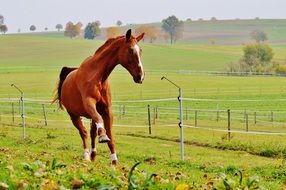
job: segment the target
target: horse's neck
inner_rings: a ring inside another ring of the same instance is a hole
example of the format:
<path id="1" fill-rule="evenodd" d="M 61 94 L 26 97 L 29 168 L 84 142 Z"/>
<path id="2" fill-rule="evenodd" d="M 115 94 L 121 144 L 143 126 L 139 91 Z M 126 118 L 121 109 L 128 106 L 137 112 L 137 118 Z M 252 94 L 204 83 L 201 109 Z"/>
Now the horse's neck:
<path id="1" fill-rule="evenodd" d="M 117 45 L 118 46 L 111 47 L 95 54 L 88 62 L 88 68 L 93 72 L 92 79 L 88 79 L 91 80 L 94 82 L 102 82 L 106 81 L 110 74 L 116 66 L 118 63 L 118 52 L 119 46 Z"/>

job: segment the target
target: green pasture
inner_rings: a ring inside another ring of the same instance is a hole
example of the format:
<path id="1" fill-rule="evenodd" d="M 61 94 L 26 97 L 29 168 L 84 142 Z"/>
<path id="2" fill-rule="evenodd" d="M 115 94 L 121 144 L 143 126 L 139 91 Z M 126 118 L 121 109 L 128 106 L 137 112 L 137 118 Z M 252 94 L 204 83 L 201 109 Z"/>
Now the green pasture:
<path id="1" fill-rule="evenodd" d="M 48 187 L 54 186 L 58 187 L 73 188 L 73 179 L 80 179 L 83 187 L 91 189 L 94 185 L 109 184 L 123 189 L 127 188 L 127 174 L 130 170 L 132 165 L 137 162 L 143 162 L 138 168 L 137 173 L 143 172 L 156 173 L 157 177 L 154 181 L 158 186 L 153 185 L 154 190 L 160 187 L 166 189 L 172 189 L 178 184 L 183 184 L 195 185 L 201 188 L 210 181 L 214 181 L 215 185 L 219 183 L 218 173 L 225 173 L 231 178 L 236 178 L 234 174 L 239 170 L 242 172 L 244 182 L 253 176 L 259 176 L 258 183 L 262 186 L 269 189 L 279 189 L 286 177 L 282 175 L 286 167 L 283 159 L 255 156 L 243 151 L 239 151 L 223 150 L 223 145 L 221 150 L 204 146 L 192 145 L 185 144 L 185 152 L 186 159 L 184 162 L 180 161 L 180 155 L 179 144 L 170 139 L 166 139 L 165 133 L 171 133 L 172 129 L 168 129 L 164 133 L 164 129 L 156 130 L 154 135 L 150 136 L 141 129 L 136 131 L 132 128 L 114 128 L 116 136 L 118 154 L 121 164 L 115 171 L 109 164 L 109 152 L 106 145 L 97 144 L 98 154 L 95 163 L 85 163 L 81 161 L 82 148 L 79 136 L 75 128 L 63 128 L 59 127 L 55 129 L 31 128 L 27 129 L 28 138 L 24 141 L 21 138 L 21 128 L 9 127 L 1 127 L 0 133 L 2 141 L 0 154 L 1 158 L 0 169 L 0 176 L 1 182 L 9 185 L 10 189 L 20 185 L 26 185 L 28 189 Z M 208 143 L 216 138 L 213 134 L 207 138 L 208 133 L 203 135 Z M 62 167 L 51 167 L 54 158 Z M 155 136 L 157 131 L 164 139 Z M 221 145 L 229 143 L 220 141 Z M 178 138 L 173 134 L 173 138 Z"/>
<path id="2" fill-rule="evenodd" d="M 45 184 L 73 188 L 72 181 L 77 178 L 82 181 L 81 188 L 91 188 L 98 184 L 112 184 L 120 189 L 126 189 L 128 184 L 127 175 L 131 168 L 136 162 L 141 161 L 136 174 L 144 179 L 145 172 L 158 174 L 159 181 L 152 181 L 154 188 L 173 189 L 179 184 L 186 183 L 191 186 L 195 184 L 202 187 L 212 180 L 216 184 L 223 183 L 218 176 L 221 172 L 236 181 L 235 172 L 242 171 L 244 181 L 258 175 L 260 185 L 270 189 L 280 189 L 285 181 L 285 135 L 231 133 L 231 139 L 227 140 L 227 132 L 218 132 L 227 129 L 227 109 L 231 110 L 231 129 L 246 132 L 245 112 L 249 116 L 249 131 L 273 133 L 285 133 L 286 96 L 285 77 L 261 76 L 222 76 L 188 72 L 189 70 L 202 71 L 225 71 L 227 63 L 237 61 L 242 55 L 242 47 L 238 45 L 217 45 L 189 44 L 183 43 L 172 45 L 141 43 L 146 76 L 144 83 L 140 85 L 134 83 L 131 76 L 119 65 L 110 76 L 113 101 L 114 127 L 121 166 L 114 170 L 109 165 L 109 153 L 106 145 L 98 145 L 99 153 L 96 163 L 85 163 L 81 161 L 82 151 L 80 138 L 77 131 L 73 128 L 66 112 L 58 110 L 56 105 L 51 105 L 45 101 L 52 100 L 61 67 L 66 66 L 78 66 L 85 57 L 93 54 L 103 41 L 87 41 L 79 39 L 68 39 L 55 34 L 35 34 L 33 35 L 12 35 L 0 36 L 0 186 L 7 183 L 10 189 L 15 189 L 17 185 L 27 184 L 29 189 L 41 189 Z M 177 89 L 166 81 L 161 80 L 162 75 L 167 77 L 182 87 L 184 97 L 189 99 L 183 101 L 186 147 L 186 162 L 180 161 L 178 114 Z M 19 86 L 25 92 L 25 112 L 28 138 L 23 141 L 21 135 L 19 108 L 19 93 L 11 84 Z M 285 63 L 285 45 L 274 44 L 275 61 Z M 148 103 L 151 107 L 152 136 L 148 134 L 148 126 L 147 107 Z M 54 158 L 65 167 L 56 169 L 49 169 Z M 49 124 L 45 127 L 42 104 L 44 103 Z M 197 129 L 189 128 L 195 125 L 195 111 L 198 111 Z M 173 98 L 171 101 L 153 101 L 151 100 Z M 12 118 L 12 102 L 14 107 L 14 124 Z M 257 118 L 257 123 L 254 123 L 254 111 Z M 87 127 L 90 121 L 85 121 Z M 216 119 L 219 111 L 219 120 Z"/>

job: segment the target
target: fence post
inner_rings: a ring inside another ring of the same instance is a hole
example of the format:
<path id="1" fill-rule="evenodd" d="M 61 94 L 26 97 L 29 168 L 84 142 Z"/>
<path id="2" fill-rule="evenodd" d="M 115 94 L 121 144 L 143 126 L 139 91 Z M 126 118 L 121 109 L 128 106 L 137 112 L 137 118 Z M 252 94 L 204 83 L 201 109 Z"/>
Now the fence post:
<path id="1" fill-rule="evenodd" d="M 119 105 L 119 117 L 117 118 L 121 119 L 121 105 Z"/>
<path id="2" fill-rule="evenodd" d="M 197 112 L 199 111 L 195 110 L 195 127 L 197 127 Z"/>
<path id="3" fill-rule="evenodd" d="M 156 122 L 156 108 L 154 106 L 153 111 L 153 123 L 155 126 Z"/>
<path id="4" fill-rule="evenodd" d="M 246 114 L 246 132 L 248 132 L 248 114 Z"/>
<path id="5" fill-rule="evenodd" d="M 15 120 L 15 116 L 14 113 L 15 115 L 14 108 L 14 103 L 12 101 L 12 123 L 14 126 Z"/>
<path id="6" fill-rule="evenodd" d="M 46 105 L 42 104 L 43 112 L 43 114 L 45 122 L 45 126 L 47 126 L 47 118 L 46 113 L 45 106 Z"/>
<path id="7" fill-rule="evenodd" d="M 274 120 L 274 114 L 272 110 L 271 112 L 271 121 L 273 124 Z"/>
<path id="8" fill-rule="evenodd" d="M 254 124 L 256 125 L 257 122 L 256 117 L 256 112 L 254 112 Z"/>
<path id="9" fill-rule="evenodd" d="M 149 134 L 151 134 L 151 116 L 150 109 L 150 105 L 148 105 L 148 120 L 149 130 Z"/>
<path id="10" fill-rule="evenodd" d="M 155 118 L 158 119 L 158 107 L 156 107 L 155 110 Z"/>
<path id="11" fill-rule="evenodd" d="M 123 105 L 122 108 L 122 115 L 125 115 L 125 105 Z"/>
<path id="12" fill-rule="evenodd" d="M 230 109 L 227 110 L 228 116 L 228 140 L 230 140 L 231 134 L 230 129 L 231 131 L 231 125 L 230 120 L 231 122 L 230 113 Z"/>

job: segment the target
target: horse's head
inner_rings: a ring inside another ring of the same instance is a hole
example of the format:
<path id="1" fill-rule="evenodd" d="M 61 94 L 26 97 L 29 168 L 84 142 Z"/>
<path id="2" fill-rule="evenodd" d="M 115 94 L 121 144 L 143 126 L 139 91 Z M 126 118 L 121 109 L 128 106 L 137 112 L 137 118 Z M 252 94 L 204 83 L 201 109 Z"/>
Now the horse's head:
<path id="1" fill-rule="evenodd" d="M 119 54 L 119 61 L 122 66 L 128 70 L 128 71 L 133 77 L 134 82 L 142 84 L 141 83 L 143 82 L 145 74 L 143 69 L 143 65 L 141 61 L 141 54 L 142 50 L 141 49 L 137 43 L 143 38 L 144 34 L 145 33 L 143 33 L 137 37 L 133 37 L 131 34 L 131 29 L 129 29 L 126 34 L 124 44 L 120 47 Z"/>

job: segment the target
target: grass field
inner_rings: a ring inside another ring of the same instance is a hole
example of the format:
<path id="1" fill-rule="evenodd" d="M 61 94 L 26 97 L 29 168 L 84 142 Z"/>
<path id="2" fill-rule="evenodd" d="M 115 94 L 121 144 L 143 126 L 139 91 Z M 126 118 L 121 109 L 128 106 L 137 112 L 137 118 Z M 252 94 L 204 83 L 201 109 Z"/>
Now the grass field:
<path id="1" fill-rule="evenodd" d="M 116 68 L 110 78 L 112 91 L 116 142 L 121 165 L 116 169 L 109 166 L 109 153 L 106 145 L 98 145 L 99 152 L 96 163 L 85 163 L 81 161 L 82 151 L 80 137 L 69 121 L 66 112 L 57 110 L 56 105 L 45 104 L 48 118 L 48 126 L 44 126 L 42 106 L 42 101 L 35 100 L 50 100 L 53 96 L 61 66 L 77 66 L 86 57 L 93 53 L 103 41 L 86 41 L 78 39 L 71 40 L 57 36 L 36 34 L 38 35 L 14 35 L 0 36 L 0 124 L 0 189 L 9 185 L 9 189 L 21 188 L 25 189 L 72 188 L 93 188 L 126 189 L 130 184 L 128 174 L 135 163 L 142 162 L 131 176 L 139 186 L 151 189 L 173 189 L 179 184 L 187 184 L 191 187 L 199 189 L 207 188 L 211 189 L 211 184 L 219 189 L 225 189 L 227 184 L 239 186 L 239 171 L 243 172 L 241 187 L 253 182 L 253 185 L 273 189 L 285 188 L 286 156 L 285 135 L 260 135 L 232 133 L 230 142 L 226 137 L 227 133 L 209 129 L 226 129 L 227 123 L 226 109 L 232 109 L 232 129 L 245 131 L 245 122 L 243 115 L 246 110 L 249 115 L 250 131 L 259 131 L 285 133 L 286 110 L 285 99 L 285 81 L 283 77 L 271 77 L 257 76 L 245 77 L 198 74 L 187 74 L 186 70 L 210 71 L 224 71 L 227 63 L 237 61 L 241 55 L 241 46 L 231 45 L 176 44 L 172 46 L 161 44 L 142 44 L 144 65 L 146 70 L 146 77 L 143 85 L 134 84 L 131 77 L 122 67 Z M 177 100 L 157 102 L 127 102 L 138 100 L 145 100 L 177 97 L 177 89 L 166 82 L 159 79 L 164 75 L 182 87 L 184 97 L 196 99 L 184 102 L 184 124 L 194 125 L 194 109 L 198 109 L 198 125 L 202 129 L 185 128 L 185 151 L 186 161 L 180 161 L 179 137 L 178 118 L 178 104 Z M 14 102 L 16 117 L 13 125 L 11 116 L 11 100 L 19 98 L 19 93 L 9 85 L 13 83 L 20 87 L 25 93 L 26 102 L 27 140 L 22 140 L 18 107 L 18 100 Z M 281 63 L 285 61 L 285 45 L 274 44 L 275 60 Z M 147 104 L 151 104 L 152 110 L 152 135 L 148 135 Z M 220 110 L 220 119 L 216 121 L 216 110 Z M 255 126 L 253 112 L 257 112 L 257 123 Z M 153 109 L 157 108 L 158 114 L 156 119 Z M 156 173 L 157 177 L 149 178 L 151 173 Z M 271 121 L 271 112 L 274 112 L 274 121 Z M 121 106 L 125 106 L 124 115 Z"/>

